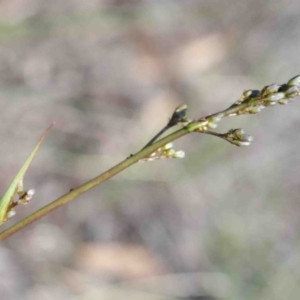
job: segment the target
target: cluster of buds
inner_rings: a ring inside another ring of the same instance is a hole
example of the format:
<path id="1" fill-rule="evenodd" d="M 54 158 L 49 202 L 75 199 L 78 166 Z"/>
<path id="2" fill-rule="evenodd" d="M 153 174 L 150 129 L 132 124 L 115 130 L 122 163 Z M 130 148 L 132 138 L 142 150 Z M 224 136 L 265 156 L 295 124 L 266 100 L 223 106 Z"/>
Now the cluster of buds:
<path id="1" fill-rule="evenodd" d="M 300 75 L 297 75 L 284 84 L 273 84 L 266 86 L 260 90 L 246 90 L 239 99 L 228 108 L 224 110 L 196 120 L 190 120 L 185 117 L 187 109 L 187 105 L 183 104 L 176 108 L 167 126 L 146 145 L 147 146 L 151 144 L 163 133 L 168 129 L 178 124 L 182 124 L 188 132 L 198 132 L 213 135 L 224 139 L 237 146 L 249 146 L 253 140 L 253 137 L 245 133 L 244 129 L 233 129 L 224 134 L 215 132 L 209 130 L 217 128 L 218 124 L 223 118 L 245 114 L 256 114 L 260 112 L 265 108 L 277 104 L 285 105 L 294 98 L 300 95 Z M 163 158 L 178 158 L 184 157 L 184 151 L 175 151 L 172 144 L 168 144 L 152 153 L 150 157 L 144 159 L 141 161 L 148 161 Z"/>
<path id="2" fill-rule="evenodd" d="M 249 146 L 253 140 L 253 137 L 245 132 L 244 129 L 239 128 L 237 129 L 232 129 L 223 135 L 222 137 L 229 142 L 237 146 Z"/>
<path id="3" fill-rule="evenodd" d="M 204 130 L 213 129 L 217 128 L 218 124 L 221 120 L 221 117 L 219 116 L 212 116 L 207 118 L 207 122 L 208 122 L 206 126 L 204 126 Z"/>
<path id="4" fill-rule="evenodd" d="M 265 107 L 272 106 L 278 104 L 284 105 L 289 103 L 293 98 L 300 95 L 300 75 L 297 75 L 284 84 L 273 84 L 266 86 L 261 90 L 246 90 L 240 98 L 230 107 L 232 108 L 240 106 L 245 103 L 247 107 L 243 107 L 232 114 L 230 116 L 243 114 L 247 113 L 254 114 L 261 112 Z"/>
<path id="5" fill-rule="evenodd" d="M 239 99 L 228 108 L 217 113 L 190 122 L 185 128 L 190 132 L 198 132 L 213 135 L 224 139 L 237 146 L 249 146 L 253 140 L 253 137 L 245 133 L 243 129 L 233 129 L 224 134 L 214 132 L 208 130 L 217 128 L 217 123 L 225 117 L 235 116 L 245 114 L 256 114 L 260 112 L 265 108 L 277 104 L 283 105 L 289 103 L 294 98 L 300 95 L 300 75 L 297 75 L 284 84 L 273 84 L 266 86 L 261 90 L 246 90 Z"/>
<path id="6" fill-rule="evenodd" d="M 183 105 L 180 105 L 176 108 L 167 125 L 168 129 L 169 128 L 176 125 L 180 124 L 184 125 L 189 123 L 190 121 L 190 120 L 186 118 L 187 106 L 186 104 L 181 104 Z"/>
<path id="7" fill-rule="evenodd" d="M 23 183 L 24 182 L 20 181 L 17 187 L 15 195 L 17 195 L 18 198 L 16 199 L 12 199 L 12 200 L 7 210 L 6 217 L 8 219 L 14 216 L 16 213 L 14 209 L 17 206 L 21 204 L 24 205 L 28 204 L 29 202 L 32 198 L 35 193 L 35 191 L 34 189 L 30 189 L 26 191 L 24 191 L 23 187 Z"/>
<path id="8" fill-rule="evenodd" d="M 154 152 L 147 158 L 142 158 L 144 159 L 138 160 L 141 162 L 157 160 L 163 158 L 184 158 L 185 156 L 185 155 L 184 151 L 180 150 L 178 150 L 176 151 L 173 147 L 173 143 L 169 143 L 158 149 Z"/>

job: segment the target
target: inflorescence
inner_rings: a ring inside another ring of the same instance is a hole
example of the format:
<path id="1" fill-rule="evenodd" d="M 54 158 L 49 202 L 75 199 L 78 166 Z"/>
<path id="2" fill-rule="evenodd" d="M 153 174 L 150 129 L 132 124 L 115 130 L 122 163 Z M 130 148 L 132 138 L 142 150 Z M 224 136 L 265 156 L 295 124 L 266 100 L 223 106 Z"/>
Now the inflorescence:
<path id="1" fill-rule="evenodd" d="M 8 219 L 12 217 L 16 214 L 15 210 L 14 210 L 16 206 L 20 205 L 25 205 L 29 203 L 35 193 L 35 191 L 34 189 L 24 190 L 23 187 L 23 181 L 20 181 L 15 192 L 14 196 L 17 196 L 17 199 L 12 199 L 12 200 L 7 210 L 6 219 Z"/>
<path id="2" fill-rule="evenodd" d="M 291 100 L 300 95 L 300 75 L 297 75 L 284 84 L 272 84 L 264 87 L 260 90 L 246 90 L 238 100 L 225 110 L 194 120 L 186 118 L 187 105 L 183 104 L 177 107 L 166 126 L 156 135 L 150 140 L 142 150 L 154 143 L 161 135 L 171 128 L 177 125 L 183 126 L 180 133 L 185 134 L 195 132 L 207 134 L 219 137 L 237 146 L 249 146 L 253 140 L 253 137 L 245 132 L 243 128 L 232 129 L 225 133 L 219 133 L 212 130 L 217 128 L 218 124 L 223 118 L 247 114 L 257 114 L 267 107 L 278 104 L 283 105 L 288 104 Z M 5 211 L 5 215 L 0 224 L 4 223 L 7 219 L 15 215 L 15 207 L 22 204 L 27 204 L 33 196 L 35 192 L 33 189 L 23 190 L 23 180 L 18 182 L 17 186 L 13 185 L 12 194 L 8 188 L 9 198 L 8 207 L 4 206 Z M 159 148 L 147 157 L 144 157 L 138 161 L 151 161 L 163 158 L 185 158 L 185 153 L 181 150 L 175 150 L 172 143 L 168 143 Z M 52 127 L 53 123 L 46 131 L 38 143 L 40 143 L 49 129 Z"/>
<path id="3" fill-rule="evenodd" d="M 151 144 L 156 140 L 168 129 L 176 125 L 181 124 L 190 132 L 198 132 L 219 137 L 237 146 L 249 146 L 253 140 L 253 137 L 245 132 L 243 128 L 233 129 L 230 130 L 226 133 L 218 133 L 210 129 L 217 129 L 219 123 L 223 118 L 248 114 L 257 114 L 267 107 L 276 105 L 277 104 L 284 105 L 289 103 L 296 97 L 300 95 L 300 75 L 297 75 L 284 84 L 277 84 L 275 83 L 264 87 L 260 90 L 246 90 L 239 99 L 228 108 L 224 110 L 196 120 L 190 120 L 185 117 L 187 106 L 184 104 L 176 108 L 168 124 L 147 145 L 147 146 Z M 184 151 L 176 151 L 171 147 L 167 145 L 164 147 L 170 147 L 167 149 L 161 148 L 147 158 L 146 158 L 141 161 L 148 161 L 160 158 L 180 158 L 184 157 Z"/>

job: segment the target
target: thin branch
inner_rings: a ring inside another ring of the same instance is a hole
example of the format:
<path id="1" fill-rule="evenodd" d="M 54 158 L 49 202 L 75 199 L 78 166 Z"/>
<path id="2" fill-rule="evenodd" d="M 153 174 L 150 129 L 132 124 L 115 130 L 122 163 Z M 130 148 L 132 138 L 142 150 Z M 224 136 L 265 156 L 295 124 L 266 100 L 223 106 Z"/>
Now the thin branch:
<path id="1" fill-rule="evenodd" d="M 151 145 L 152 144 L 162 135 L 169 129 L 179 124 L 184 122 L 189 124 L 190 120 L 187 120 L 185 117 L 187 109 L 187 105 L 186 104 L 182 104 L 176 108 L 174 112 L 166 126 L 155 135 L 142 149 L 144 149 Z"/>
<path id="2" fill-rule="evenodd" d="M 186 129 L 187 128 L 183 128 L 171 134 L 142 150 L 113 167 L 102 174 L 76 188 L 57 199 L 20 221 L 13 225 L 7 229 L 0 233 L 0 241 L 4 240 L 28 225 L 41 218 L 49 213 L 71 201 L 83 193 L 105 181 L 142 159 L 148 157 L 159 148 L 189 133 Z"/>

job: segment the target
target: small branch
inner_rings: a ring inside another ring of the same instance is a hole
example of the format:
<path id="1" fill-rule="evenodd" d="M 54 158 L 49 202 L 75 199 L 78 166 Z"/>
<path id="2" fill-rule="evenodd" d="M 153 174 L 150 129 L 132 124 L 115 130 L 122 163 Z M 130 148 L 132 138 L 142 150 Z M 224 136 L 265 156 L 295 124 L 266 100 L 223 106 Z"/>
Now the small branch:
<path id="1" fill-rule="evenodd" d="M 246 134 L 244 130 L 240 128 L 236 129 L 232 129 L 230 130 L 226 133 L 218 133 L 210 131 L 201 132 L 203 133 L 219 137 L 220 138 L 225 140 L 230 143 L 240 147 L 243 146 L 249 146 L 253 140 L 253 138 L 251 135 L 247 134 Z"/>
<path id="2" fill-rule="evenodd" d="M 185 118 L 186 113 L 187 109 L 187 105 L 186 104 L 182 104 L 176 108 L 174 112 L 166 126 L 155 135 L 142 149 L 144 149 L 152 144 L 162 135 L 169 129 L 179 124 L 184 122 L 189 123 L 190 121 Z"/>
<path id="3" fill-rule="evenodd" d="M 169 129 L 172 127 L 168 125 L 167 125 L 155 135 L 142 149 L 144 149 L 151 145 L 152 144 L 162 135 Z"/>
<path id="4" fill-rule="evenodd" d="M 4 240 L 28 225 L 41 218 L 49 213 L 71 201 L 83 193 L 105 181 L 142 159 L 148 157 L 159 148 L 189 133 L 186 128 L 182 128 L 142 150 L 125 160 L 110 169 L 109 170 L 69 192 L 32 214 L 0 233 L 0 241 Z"/>

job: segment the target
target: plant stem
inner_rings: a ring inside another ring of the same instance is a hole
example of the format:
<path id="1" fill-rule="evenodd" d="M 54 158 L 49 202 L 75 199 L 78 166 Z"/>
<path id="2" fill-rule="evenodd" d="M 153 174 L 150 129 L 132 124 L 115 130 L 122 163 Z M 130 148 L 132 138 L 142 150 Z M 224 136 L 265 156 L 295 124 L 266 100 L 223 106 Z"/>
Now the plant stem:
<path id="1" fill-rule="evenodd" d="M 277 103 L 282 104 L 287 104 L 289 100 L 300 95 L 300 74 L 287 82 L 287 84 L 279 85 L 280 89 L 273 90 L 272 85 L 264 87 L 255 97 L 251 97 L 246 93 L 246 98 L 236 102 L 226 109 L 199 119 L 191 121 L 183 128 L 155 142 L 153 142 L 162 132 L 157 135 L 141 150 L 110 169 L 102 174 L 76 188 L 57 199 L 0 233 L 0 241 L 9 237 L 21 229 L 37 220 L 63 205 L 71 201 L 83 193 L 105 181 L 132 165 L 142 159 L 147 158 L 159 148 L 183 136 L 192 132 L 198 132 L 224 138 L 226 135 L 210 131 L 205 128 L 210 119 L 216 118 L 220 120 L 226 117 L 241 115 L 251 113 L 258 113 L 262 108 L 273 105 Z M 186 105 L 181 105 L 174 112 L 166 128 L 162 130 L 163 132 L 184 119 L 186 111 Z M 237 140 L 240 144 L 234 142 L 234 140 L 225 139 L 234 144 L 240 146 L 248 144 L 252 141 L 249 136 L 238 133 Z M 267 95 L 264 94 L 268 91 Z M 252 110 L 254 107 L 256 110 Z"/>
<path id="2" fill-rule="evenodd" d="M 149 145 L 153 144 L 155 140 L 156 140 L 164 133 L 170 128 L 172 127 L 168 125 L 166 126 L 155 135 L 142 149 L 144 149 L 148 147 Z"/>
<path id="3" fill-rule="evenodd" d="M 139 160 L 147 157 L 157 150 L 159 148 L 165 145 L 170 142 L 175 140 L 189 133 L 190 133 L 185 127 L 150 145 L 146 148 L 138 152 L 100 175 L 76 188 L 57 199 L 20 221 L 13 225 L 7 229 L 0 233 L 0 241 L 4 240 L 28 225 L 41 218 L 56 209 L 66 204 L 85 192 L 105 181 L 119 173 L 125 169 L 138 162 Z"/>

